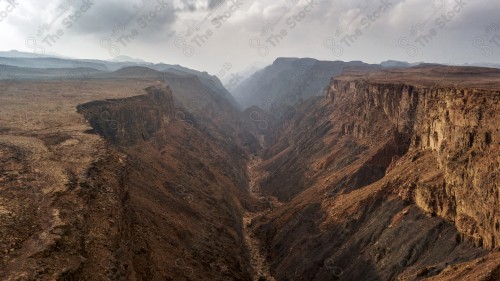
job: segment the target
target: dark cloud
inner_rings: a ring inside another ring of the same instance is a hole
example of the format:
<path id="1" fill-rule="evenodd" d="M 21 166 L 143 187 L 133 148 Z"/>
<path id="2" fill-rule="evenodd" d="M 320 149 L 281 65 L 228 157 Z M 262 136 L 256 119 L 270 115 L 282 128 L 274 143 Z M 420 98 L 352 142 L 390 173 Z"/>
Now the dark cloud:
<path id="1" fill-rule="evenodd" d="M 169 6 L 156 15 L 144 28 L 140 28 L 140 18 L 149 12 L 161 0 L 91 0 L 95 4 L 69 29 L 65 30 L 65 38 L 48 51 L 82 57 L 101 57 L 109 54 L 99 44 L 99 38 L 110 35 L 118 27 L 128 23 L 127 31 L 134 27 L 140 31 L 133 44 L 121 49 L 122 53 L 148 60 L 176 63 L 217 73 L 225 62 L 233 64 L 232 72 L 259 61 L 269 63 L 279 56 L 313 57 L 328 60 L 362 60 L 368 62 L 379 62 L 388 59 L 450 63 L 461 63 L 485 61 L 500 63 L 500 47 L 490 42 L 492 37 L 500 33 L 500 7 L 497 0 L 239 0 L 240 5 L 230 10 L 233 0 L 167 0 Z M 0 49 L 8 50 L 12 49 L 29 50 L 25 45 L 26 37 L 34 35 L 41 24 L 53 22 L 55 27 L 64 27 L 63 20 L 81 7 L 82 0 L 55 0 L 49 1 L 23 0 L 17 9 L 0 23 L 0 33 L 6 34 L 0 43 Z M 436 21 L 443 15 L 450 15 L 457 3 L 464 3 L 463 8 L 443 25 Z M 424 35 L 434 28 L 438 32 L 422 47 L 415 41 L 418 35 Z M 279 34 L 284 29 L 287 33 L 276 46 L 268 43 L 269 36 Z M 408 39 L 406 43 L 418 46 L 418 52 L 411 56 L 407 45 L 399 44 L 402 38 Z M 192 38 L 197 35 L 203 39 L 203 44 L 195 45 Z M 355 38 L 348 45 L 341 41 L 346 35 Z M 194 51 L 192 56 L 184 55 L 191 45 Z M 148 4 L 141 12 L 137 12 L 142 2 Z M 64 14 L 59 15 L 60 7 L 69 7 Z M 339 44 L 342 50 L 332 48 L 331 43 Z M 82 44 L 82 38 L 91 39 L 89 43 Z M 389 7 L 381 12 L 377 9 L 384 5 Z M 184 41 L 173 41 L 180 36 Z M 422 27 L 412 33 L 416 26 Z M 443 2 L 445 7 L 438 9 Z"/>
<path id="2" fill-rule="evenodd" d="M 208 8 L 211 9 L 215 8 L 221 5 L 225 2 L 229 0 L 209 0 L 208 3 Z"/>
<path id="3" fill-rule="evenodd" d="M 128 30 L 135 29 L 139 30 L 144 29 L 144 38 L 155 38 L 163 35 L 176 20 L 176 15 L 171 1 L 144 0 L 143 2 L 131 1 L 116 1 L 96 2 L 95 6 L 90 10 L 81 23 L 75 26 L 74 32 L 89 35 L 104 35 L 112 33 L 116 28 L 121 29 L 124 33 Z"/>

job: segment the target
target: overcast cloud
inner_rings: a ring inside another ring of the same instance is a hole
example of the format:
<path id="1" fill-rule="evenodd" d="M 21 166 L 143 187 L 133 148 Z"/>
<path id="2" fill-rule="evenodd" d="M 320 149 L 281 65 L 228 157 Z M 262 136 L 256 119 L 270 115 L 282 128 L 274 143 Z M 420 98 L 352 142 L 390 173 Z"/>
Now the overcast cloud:
<path id="1" fill-rule="evenodd" d="M 240 71 L 254 64 L 270 63 L 279 56 L 310 57 L 327 60 L 359 60 L 375 63 L 390 59 L 414 62 L 419 61 L 447 63 L 500 62 L 500 6 L 497 0 L 295 0 L 57 0 L 51 1 L 25 0 L 0 0 L 0 50 L 16 50 L 85 58 L 111 59 L 118 55 L 125 55 L 150 61 L 182 65 L 216 74 L 225 67 L 228 73 Z"/>

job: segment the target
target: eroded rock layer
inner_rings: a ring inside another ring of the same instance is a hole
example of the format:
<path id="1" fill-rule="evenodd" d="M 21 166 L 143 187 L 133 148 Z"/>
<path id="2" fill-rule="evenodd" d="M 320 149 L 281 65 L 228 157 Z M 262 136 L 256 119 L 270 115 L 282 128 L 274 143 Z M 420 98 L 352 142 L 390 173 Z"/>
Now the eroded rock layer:
<path id="1" fill-rule="evenodd" d="M 264 168 L 270 173 L 262 185 L 264 190 L 287 203 L 259 219 L 259 227 L 274 277 L 280 280 L 324 280 L 331 278 L 342 280 L 418 280 L 429 277 L 444 278 L 451 272 L 460 272 L 463 262 L 475 260 L 477 280 L 497 280 L 500 262 L 495 254 L 499 246 L 499 148 L 498 113 L 500 109 L 499 73 L 487 69 L 445 68 L 448 75 L 436 78 L 435 73 L 443 70 L 429 67 L 414 70 L 395 70 L 371 73 L 352 73 L 333 79 L 326 98 L 311 99 L 297 106 L 281 130 L 274 134 L 277 140 L 264 151 Z M 481 82 L 470 76 L 488 80 L 480 87 Z"/>
<path id="2" fill-rule="evenodd" d="M 96 132 L 112 143 L 117 144 L 130 145 L 136 143 L 141 139 L 146 140 L 150 139 L 155 132 L 170 122 L 174 115 L 174 103 L 172 93 L 170 89 L 153 86 L 146 89 L 147 95 L 142 95 L 116 100 L 95 101 L 78 106 L 78 111 L 83 114 Z"/>
<path id="3" fill-rule="evenodd" d="M 478 244 L 487 248 L 499 247 L 500 237 L 500 213 L 498 209 L 500 205 L 499 146 L 500 133 L 497 120 L 500 109 L 500 91 L 460 87 L 430 87 L 421 85 L 380 83 L 376 81 L 357 85 L 356 81 L 334 80 L 328 97 L 335 104 L 342 104 L 347 98 L 359 106 L 359 110 L 349 113 L 358 116 L 378 110 L 383 112 L 390 128 L 398 134 L 406 135 L 410 138 L 409 153 L 426 152 L 432 153 L 435 158 L 437 165 L 432 178 L 425 179 L 423 175 L 411 186 L 401 191 L 412 194 L 412 198 L 419 207 L 428 213 L 442 217 L 455 223 L 459 231 L 474 238 Z M 374 133 L 371 126 L 362 120 L 343 120 L 344 133 L 361 138 Z"/>

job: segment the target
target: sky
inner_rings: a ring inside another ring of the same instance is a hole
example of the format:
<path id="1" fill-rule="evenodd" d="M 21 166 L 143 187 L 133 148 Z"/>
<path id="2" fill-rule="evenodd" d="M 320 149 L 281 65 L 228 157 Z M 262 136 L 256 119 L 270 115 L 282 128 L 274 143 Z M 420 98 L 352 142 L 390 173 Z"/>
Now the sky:
<path id="1" fill-rule="evenodd" d="M 310 57 L 323 60 L 359 60 L 370 63 L 393 60 L 455 64 L 483 62 L 500 63 L 500 4 L 498 0 L 256 0 L 53 0 L 0 0 L 0 51 L 15 50 L 80 58 L 113 59 L 119 56 L 128 56 L 152 62 L 161 62 L 181 65 L 220 76 L 229 75 L 247 70 L 252 67 L 271 63 L 278 57 Z"/>

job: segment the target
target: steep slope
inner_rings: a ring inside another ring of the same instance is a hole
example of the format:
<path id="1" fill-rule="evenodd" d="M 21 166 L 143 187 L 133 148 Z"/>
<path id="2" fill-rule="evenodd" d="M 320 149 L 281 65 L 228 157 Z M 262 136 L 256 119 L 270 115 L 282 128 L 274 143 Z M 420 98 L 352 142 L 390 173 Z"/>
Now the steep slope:
<path id="1" fill-rule="evenodd" d="M 110 279 L 130 278 L 134 277 L 140 280 L 175 280 L 179 278 L 213 280 L 221 280 L 228 277 L 249 281 L 251 274 L 248 254 L 243 241 L 242 212 L 252 206 L 246 188 L 245 155 L 237 144 L 228 141 L 229 135 L 218 137 L 208 134 L 195 121 L 193 126 L 185 126 L 184 121 L 173 118 L 178 109 L 173 104 L 173 96 L 170 89 L 157 86 L 146 89 L 147 95 L 118 100 L 98 101 L 80 105 L 79 109 L 96 131 L 127 156 L 127 169 L 122 175 L 123 193 L 122 209 L 128 210 L 129 215 L 122 217 L 123 229 L 119 229 L 122 238 L 115 247 L 107 272 Z M 93 268 L 94 264 L 86 264 L 82 270 Z M 74 278 L 82 278 L 81 273 L 75 273 Z"/>
<path id="2" fill-rule="evenodd" d="M 112 77 L 128 78 L 143 79 L 156 79 L 170 84 L 174 92 L 174 95 L 178 101 L 182 102 L 189 109 L 194 108 L 201 109 L 197 104 L 204 106 L 208 103 L 201 100 L 206 99 L 208 94 L 211 98 L 215 96 L 217 100 L 224 99 L 229 103 L 231 109 L 239 110 L 239 105 L 234 98 L 222 85 L 220 80 L 205 73 L 185 70 L 181 67 L 176 68 L 162 68 L 162 71 L 155 70 L 154 68 L 135 66 L 121 68 L 107 76 Z"/>
<path id="3" fill-rule="evenodd" d="M 194 75 L 199 78 L 200 82 L 211 89 L 212 91 L 220 93 L 230 102 L 233 107 L 240 109 L 240 105 L 232 95 L 228 91 L 223 85 L 221 81 L 214 75 L 209 75 L 206 71 L 202 72 L 177 65 L 172 65 L 160 63 L 150 67 L 151 68 L 159 71 L 178 74 L 183 75 Z"/>
<path id="4" fill-rule="evenodd" d="M 277 139 L 261 154 L 264 158 L 262 167 L 268 175 L 259 188 L 265 192 L 280 199 L 284 204 L 252 222 L 258 230 L 273 276 L 278 280 L 418 280 L 433 277 L 437 280 L 449 280 L 454 276 L 463 280 L 498 280 L 500 269 L 498 251 L 500 204 L 498 178 L 500 139 L 497 122 L 500 103 L 500 72 L 490 69 L 430 66 L 416 68 L 363 73 L 351 73 L 332 79 L 326 98 L 313 98 L 295 107 L 281 130 L 275 134 Z"/>
<path id="5" fill-rule="evenodd" d="M 259 71 L 241 83 L 238 87 L 234 89 L 233 94 L 241 105 L 246 108 L 255 105 L 265 109 L 273 108 L 278 113 L 283 113 L 289 107 L 302 100 L 315 96 L 324 96 L 324 90 L 331 77 L 341 74 L 344 70 L 353 69 L 375 69 L 380 67 L 376 65 L 371 65 L 360 62 L 324 61 L 318 61 L 314 59 L 306 58 L 301 59 L 293 58 L 277 58 L 273 64 Z"/>

